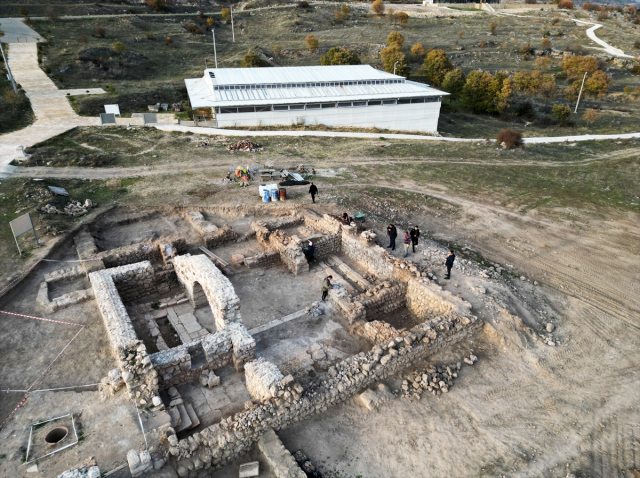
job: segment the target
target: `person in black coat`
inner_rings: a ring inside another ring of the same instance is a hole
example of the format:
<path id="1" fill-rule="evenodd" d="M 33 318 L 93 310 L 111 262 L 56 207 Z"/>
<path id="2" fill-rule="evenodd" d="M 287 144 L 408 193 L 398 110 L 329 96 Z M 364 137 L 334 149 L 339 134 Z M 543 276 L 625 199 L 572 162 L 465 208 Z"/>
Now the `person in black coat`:
<path id="1" fill-rule="evenodd" d="M 450 252 L 445 261 L 445 265 L 447 269 L 447 275 L 444 279 L 450 279 L 451 274 L 451 270 L 453 266 L 456 257 L 453 250 L 450 250 Z"/>
<path id="2" fill-rule="evenodd" d="M 395 241 L 397 237 L 397 229 L 394 224 L 389 224 L 387 231 L 390 240 L 390 244 L 386 247 L 392 249 L 392 251 L 395 250 Z"/>
<path id="3" fill-rule="evenodd" d="M 309 194 L 310 194 L 312 198 L 312 202 L 315 203 L 315 196 L 318 195 L 318 189 L 314 184 L 313 182 L 312 182 L 309 189 Z"/>
<path id="4" fill-rule="evenodd" d="M 312 242 L 313 241 L 308 241 L 308 245 L 304 251 L 305 256 L 308 262 L 309 263 L 310 263 L 315 260 L 314 255 L 315 251 L 315 247 Z"/>
<path id="5" fill-rule="evenodd" d="M 414 227 L 410 232 L 410 236 L 412 243 L 413 252 L 415 253 L 415 249 L 418 244 L 418 239 L 420 236 L 420 231 L 418 227 L 419 226 L 414 226 Z"/>

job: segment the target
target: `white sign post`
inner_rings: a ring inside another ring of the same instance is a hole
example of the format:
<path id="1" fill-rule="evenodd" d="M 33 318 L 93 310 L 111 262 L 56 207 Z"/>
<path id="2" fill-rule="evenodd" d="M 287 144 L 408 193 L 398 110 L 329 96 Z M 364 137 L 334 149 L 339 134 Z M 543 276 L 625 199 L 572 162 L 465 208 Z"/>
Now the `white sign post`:
<path id="1" fill-rule="evenodd" d="M 11 228 L 20 254 L 21 256 L 22 254 L 20 247 L 17 240 L 18 237 L 30 231 L 33 231 L 37 244 L 39 245 L 38 238 L 29 212 L 19 217 L 14 220 L 9 222 Z"/>

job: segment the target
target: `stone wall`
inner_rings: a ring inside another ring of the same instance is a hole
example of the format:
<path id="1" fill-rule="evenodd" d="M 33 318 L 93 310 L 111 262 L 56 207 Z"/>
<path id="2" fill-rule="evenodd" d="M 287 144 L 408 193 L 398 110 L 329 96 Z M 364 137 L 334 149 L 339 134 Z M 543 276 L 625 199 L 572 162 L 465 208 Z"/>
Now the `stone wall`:
<path id="1" fill-rule="evenodd" d="M 285 447 L 275 432 L 271 429 L 266 431 L 260 438 L 257 443 L 258 448 L 262 453 L 270 467 L 278 478 L 307 478 L 307 474 L 300 468 L 291 454 Z"/>
<path id="2" fill-rule="evenodd" d="M 324 234 L 333 235 L 337 235 L 341 233 L 342 227 L 342 223 L 339 218 L 326 214 L 320 216 L 312 211 L 304 211 L 304 221 L 305 225 L 310 227 L 315 230 Z"/>
<path id="3" fill-rule="evenodd" d="M 233 364 L 237 370 L 242 370 L 244 364 L 255 357 L 255 341 L 249 334 L 242 324 L 235 323 L 229 325 L 221 331 L 206 336 L 201 339 L 150 355 L 151 361 L 160 378 L 160 389 L 167 389 L 172 386 L 190 382 L 196 380 L 204 370 L 216 371 Z M 202 360 L 196 360 L 199 354 L 203 354 Z"/>
<path id="4" fill-rule="evenodd" d="M 272 249 L 268 249 L 264 251 L 259 253 L 258 253 L 251 257 L 245 257 L 244 263 L 249 267 L 256 265 L 256 266 L 260 266 L 267 267 L 275 265 L 281 263 L 281 258 L 279 252 Z"/>
<path id="5" fill-rule="evenodd" d="M 391 343 L 389 342 L 399 335 L 398 331 L 388 323 L 375 320 L 371 322 L 358 323 L 362 328 L 354 327 L 357 331 L 356 333 L 362 336 L 370 342 L 375 345 L 386 343 Z"/>
<path id="6" fill-rule="evenodd" d="M 155 293 L 165 294 L 173 290 L 178 290 L 179 288 L 175 273 L 171 264 L 149 269 L 139 270 L 135 272 L 131 271 L 114 279 L 117 289 L 123 301 L 128 302 L 142 298 L 150 294 Z"/>
<path id="7" fill-rule="evenodd" d="M 98 257 L 96 260 L 96 255 L 99 253 L 93 237 L 90 233 L 86 225 L 84 225 L 74 237 L 74 242 L 78 257 L 82 261 L 82 266 L 86 273 L 97 270 L 104 269 L 104 263 Z"/>
<path id="8" fill-rule="evenodd" d="M 284 377 L 276 365 L 270 362 L 264 360 L 264 357 L 257 360 L 246 364 L 245 369 L 246 387 L 252 397 L 261 401 L 269 399 L 276 395 L 276 386 Z"/>
<path id="9" fill-rule="evenodd" d="M 159 262 L 163 261 L 165 254 L 161 251 L 161 246 L 165 247 L 169 244 L 175 251 L 175 253 L 182 253 L 186 252 L 186 238 L 179 236 L 165 236 L 155 240 L 131 245 L 105 251 L 99 253 L 106 267 L 116 267 L 143 261 L 150 261 Z"/>
<path id="10" fill-rule="evenodd" d="M 194 289 L 202 288 L 207 298 L 214 316 L 217 330 L 222 330 L 229 324 L 241 321 L 239 300 L 231 283 L 209 259 L 203 255 L 192 256 L 188 255 L 174 257 L 173 262 L 178 279 L 185 288 L 193 302 L 194 296 Z"/>
<path id="11" fill-rule="evenodd" d="M 212 248 L 223 244 L 230 241 L 235 240 L 236 236 L 235 232 L 228 225 L 224 225 L 220 228 L 205 219 L 203 215 L 200 211 L 187 211 L 184 215 L 185 219 L 192 224 L 194 228 L 202 237 L 205 247 Z"/>
<path id="12" fill-rule="evenodd" d="M 136 276 L 143 277 L 153 274 L 153 269 L 149 261 L 140 263 L 97 271 L 89 273 L 89 279 L 92 285 L 95 298 L 110 338 L 114 351 L 131 346 L 137 341 L 137 336 L 115 283 L 123 279 L 130 280 Z"/>
<path id="13" fill-rule="evenodd" d="M 269 429 L 281 429 L 307 418 L 349 398 L 389 376 L 395 374 L 414 363 L 443 348 L 450 348 L 453 343 L 470 337 L 481 330 L 482 322 L 476 318 L 450 314 L 419 325 L 403 333 L 389 343 L 375 346 L 371 351 L 350 357 L 330 368 L 327 373 L 317 378 L 315 388 L 306 391 L 296 382 L 286 391 L 280 389 L 274 397 L 207 428 L 169 448 L 178 476 L 201 476 L 197 471 L 220 467 L 243 453 Z"/>
<path id="14" fill-rule="evenodd" d="M 442 289 L 441 287 L 424 279 L 413 279 L 408 282 L 406 298 L 407 308 L 418 317 L 423 319 L 430 318 L 452 312 L 465 315 L 471 312 L 471 305 L 467 302 Z"/>
<path id="15" fill-rule="evenodd" d="M 282 262 L 295 276 L 301 272 L 309 270 L 309 266 L 302 250 L 302 241 L 296 236 L 289 237 L 284 231 L 280 230 L 270 231 L 264 222 L 253 222 L 251 225 L 256 234 L 256 239 L 265 249 L 278 251 Z"/>
<path id="16" fill-rule="evenodd" d="M 341 250 L 341 235 L 335 234 L 337 235 L 327 235 L 320 238 L 312 241 L 315 248 L 314 256 L 317 258 L 323 258 L 329 256 L 338 252 Z"/>

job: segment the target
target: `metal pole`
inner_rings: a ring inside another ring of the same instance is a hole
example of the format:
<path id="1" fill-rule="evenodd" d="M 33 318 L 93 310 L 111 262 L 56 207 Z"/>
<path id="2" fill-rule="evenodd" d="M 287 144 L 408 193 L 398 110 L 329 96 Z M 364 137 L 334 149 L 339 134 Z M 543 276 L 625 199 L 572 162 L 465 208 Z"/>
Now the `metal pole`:
<path id="1" fill-rule="evenodd" d="M 215 65 L 216 69 L 218 68 L 217 59 L 216 43 L 215 38 L 215 33 L 213 29 L 212 28 L 213 43 L 214 47 L 214 51 Z"/>
<path id="2" fill-rule="evenodd" d="M 15 94 L 17 94 L 18 93 L 16 85 L 10 69 L 8 61 L 5 55 L 5 54 L 0 41 L 0 51 L 2 52 L 2 56 L 6 66 L 8 74 L 9 79 L 11 83 Z"/>
<path id="3" fill-rule="evenodd" d="M 235 41 L 235 34 L 234 27 L 233 12 L 231 4 L 230 6 L 231 21 L 232 25 L 232 37 L 234 43 Z"/>
<path id="4" fill-rule="evenodd" d="M 575 107 L 574 114 L 578 112 L 577 111 L 581 96 L 583 89 L 584 84 L 587 74 L 587 72 L 585 72 L 583 78 L 582 84 L 580 90 L 578 99 Z"/>
<path id="5" fill-rule="evenodd" d="M 394 63 L 394 68 L 393 73 L 395 76 L 396 72 L 396 66 L 399 62 L 399 60 Z"/>

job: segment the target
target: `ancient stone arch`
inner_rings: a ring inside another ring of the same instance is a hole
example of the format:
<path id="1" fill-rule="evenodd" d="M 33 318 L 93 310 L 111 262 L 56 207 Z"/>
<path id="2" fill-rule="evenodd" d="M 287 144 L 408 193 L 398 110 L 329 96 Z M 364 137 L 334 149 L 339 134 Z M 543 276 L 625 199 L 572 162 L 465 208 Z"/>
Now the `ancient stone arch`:
<path id="1" fill-rule="evenodd" d="M 185 288 L 193 305 L 196 306 L 203 305 L 202 291 L 211 308 L 215 321 L 217 330 L 223 330 L 229 323 L 241 322 L 240 307 L 240 302 L 231 283 L 211 261 L 204 255 L 191 256 L 187 254 L 183 256 L 177 256 L 172 260 L 178 279 Z"/>

